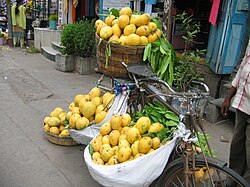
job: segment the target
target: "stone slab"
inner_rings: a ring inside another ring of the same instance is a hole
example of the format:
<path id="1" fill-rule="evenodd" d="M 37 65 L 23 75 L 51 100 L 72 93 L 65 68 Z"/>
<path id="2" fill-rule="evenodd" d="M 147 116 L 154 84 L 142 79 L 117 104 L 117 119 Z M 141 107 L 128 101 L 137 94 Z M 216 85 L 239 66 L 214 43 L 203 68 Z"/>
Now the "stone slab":
<path id="1" fill-rule="evenodd" d="M 82 75 L 86 75 L 90 74 L 95 73 L 95 68 L 97 65 L 97 61 L 96 57 L 90 57 L 84 58 L 77 56 L 75 58 L 75 71 L 80 74 Z"/>
<path id="2" fill-rule="evenodd" d="M 70 55 L 62 55 L 61 53 L 57 53 L 59 54 L 56 54 L 55 61 L 55 68 L 60 71 L 65 72 L 69 72 L 74 71 L 75 67 L 75 60 L 74 56 Z"/>

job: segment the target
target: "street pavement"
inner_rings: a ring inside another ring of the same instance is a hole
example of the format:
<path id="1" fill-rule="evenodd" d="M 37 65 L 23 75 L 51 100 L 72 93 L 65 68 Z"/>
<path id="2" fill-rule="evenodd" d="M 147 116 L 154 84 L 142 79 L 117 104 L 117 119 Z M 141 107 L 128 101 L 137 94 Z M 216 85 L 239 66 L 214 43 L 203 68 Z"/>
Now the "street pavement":
<path id="1" fill-rule="evenodd" d="M 82 75 L 73 72 L 68 73 L 57 71 L 54 67 L 54 63 L 48 60 L 40 54 L 28 54 L 24 49 L 16 48 L 10 48 L 6 47 L 0 48 L 0 151 L 0 187 L 34 187 L 52 186 L 55 187 L 96 187 L 101 186 L 91 176 L 84 161 L 83 156 L 84 145 L 70 146 L 63 146 L 52 144 L 46 139 L 42 128 L 44 117 L 49 116 L 50 112 L 57 107 L 61 107 L 66 110 L 77 94 L 86 94 L 94 87 L 95 83 L 101 76 L 100 74 Z M 211 124 L 204 120 L 204 125 L 206 130 L 212 137 L 210 141 L 212 148 L 219 159 L 227 162 L 231 137 L 234 124 L 232 118 L 215 124 Z M 108 77 L 104 84 L 110 83 Z"/>

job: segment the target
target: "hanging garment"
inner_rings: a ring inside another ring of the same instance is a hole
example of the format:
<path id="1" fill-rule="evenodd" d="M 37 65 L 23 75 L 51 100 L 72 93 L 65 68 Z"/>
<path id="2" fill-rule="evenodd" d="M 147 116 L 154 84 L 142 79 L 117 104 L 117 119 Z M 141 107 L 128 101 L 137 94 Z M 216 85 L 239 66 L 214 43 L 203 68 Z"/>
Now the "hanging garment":
<path id="1" fill-rule="evenodd" d="M 212 8 L 210 14 L 209 21 L 211 24 L 215 26 L 216 24 L 218 13 L 220 5 L 220 1 L 222 0 L 213 0 L 212 3 L 213 1 Z"/>

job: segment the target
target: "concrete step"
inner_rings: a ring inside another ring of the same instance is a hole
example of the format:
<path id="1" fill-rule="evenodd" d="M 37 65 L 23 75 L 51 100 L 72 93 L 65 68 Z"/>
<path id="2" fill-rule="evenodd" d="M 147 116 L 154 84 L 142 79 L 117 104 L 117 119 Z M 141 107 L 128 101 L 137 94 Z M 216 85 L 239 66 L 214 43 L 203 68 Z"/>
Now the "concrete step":
<path id="1" fill-rule="evenodd" d="M 225 98 L 229 91 L 230 91 L 231 87 L 231 82 L 223 80 L 222 79 L 221 85 L 219 97 L 221 98 Z"/>
<path id="2" fill-rule="evenodd" d="M 51 43 L 51 47 L 56 50 L 56 51 L 61 52 L 61 50 L 65 48 L 65 47 L 61 45 L 61 43 L 56 41 L 52 41 Z"/>
<path id="3" fill-rule="evenodd" d="M 224 119 L 222 115 L 221 116 L 221 111 L 220 111 L 222 104 L 224 100 L 224 98 L 217 98 L 219 99 L 215 99 L 208 101 L 207 106 L 206 120 L 213 124 Z M 230 107 L 229 110 L 231 112 L 235 113 L 235 108 Z"/>
<path id="4" fill-rule="evenodd" d="M 43 55 L 44 56 L 48 59 L 55 62 L 56 55 L 60 53 L 60 52 L 57 51 L 51 47 L 41 47 L 41 52 Z"/>

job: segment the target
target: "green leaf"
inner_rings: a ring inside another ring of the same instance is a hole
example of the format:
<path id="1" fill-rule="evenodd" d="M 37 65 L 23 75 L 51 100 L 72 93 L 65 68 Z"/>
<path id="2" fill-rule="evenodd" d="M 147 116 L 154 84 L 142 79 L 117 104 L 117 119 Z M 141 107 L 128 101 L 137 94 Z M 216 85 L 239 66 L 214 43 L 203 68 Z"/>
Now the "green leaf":
<path id="1" fill-rule="evenodd" d="M 167 43 L 166 39 L 162 38 L 160 38 L 161 46 L 165 51 L 169 51 L 170 48 L 169 47 L 167 44 Z"/>
<path id="2" fill-rule="evenodd" d="M 164 55 L 162 67 L 160 69 L 160 74 L 164 74 L 165 73 L 167 69 L 171 59 L 169 57 L 171 56 L 167 55 L 165 57 Z"/>
<path id="3" fill-rule="evenodd" d="M 160 48 L 160 52 L 165 55 L 168 53 L 163 49 L 162 45 L 161 44 Z"/>
<path id="4" fill-rule="evenodd" d="M 157 40 L 153 42 L 152 43 L 159 47 L 161 44 L 160 40 Z"/>
<path id="5" fill-rule="evenodd" d="M 156 134 L 151 132 L 152 133 L 148 133 L 141 135 L 144 137 L 148 137 L 152 138 L 156 137 Z"/>
<path id="6" fill-rule="evenodd" d="M 119 10 L 114 8 L 113 8 L 109 10 L 110 14 L 116 16 L 114 17 L 119 17 Z"/>
<path id="7" fill-rule="evenodd" d="M 170 120 L 171 121 L 167 121 L 165 124 L 165 126 L 170 127 L 176 127 L 178 124 L 178 122 Z"/>
<path id="8" fill-rule="evenodd" d="M 148 115 L 152 120 L 152 123 L 158 122 L 158 118 L 154 116 L 150 115 L 152 116 Z"/>
<path id="9" fill-rule="evenodd" d="M 136 124 L 133 120 L 129 125 L 128 123 L 129 128 L 131 126 L 134 126 Z"/>
<path id="10" fill-rule="evenodd" d="M 92 158 L 94 151 L 93 147 L 91 143 L 89 143 L 89 152 Z"/>
<path id="11" fill-rule="evenodd" d="M 66 118 L 63 122 L 63 124 L 68 124 L 69 122 Z"/>
<path id="12" fill-rule="evenodd" d="M 144 50 L 143 57 L 143 61 L 146 61 L 149 56 L 149 55 L 151 52 L 151 43 L 148 43 Z"/>
<path id="13" fill-rule="evenodd" d="M 176 122 L 179 122 L 179 118 L 176 114 L 171 111 L 167 111 L 167 113 L 165 115 L 166 118 L 170 120 L 172 120 Z"/>
<path id="14" fill-rule="evenodd" d="M 157 62 L 155 61 L 156 57 L 155 53 L 152 53 L 150 57 L 150 63 L 153 70 L 154 71 L 155 71 L 157 66 Z"/>

